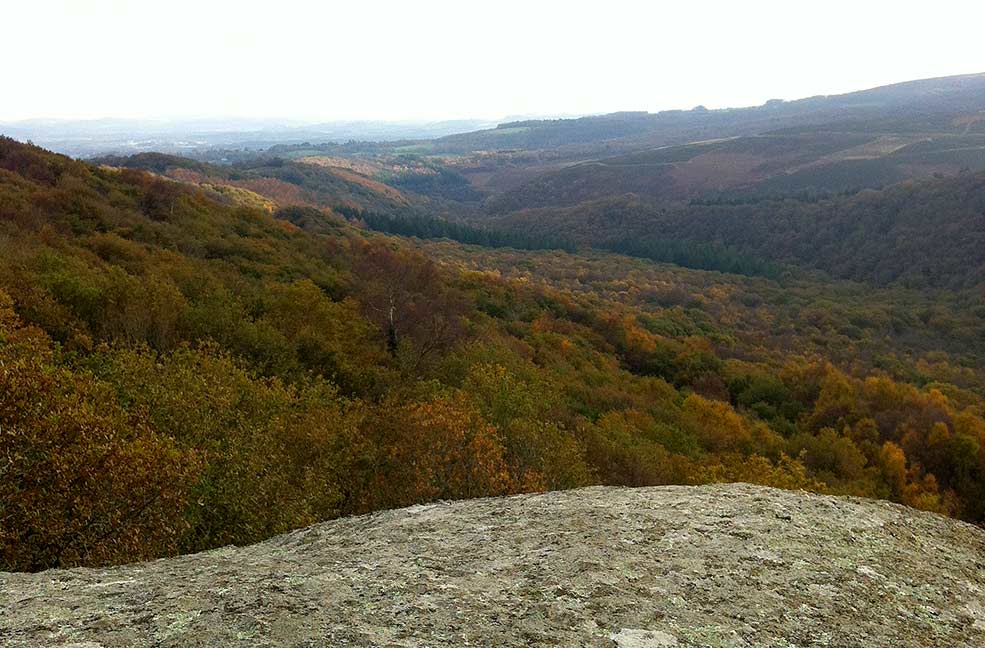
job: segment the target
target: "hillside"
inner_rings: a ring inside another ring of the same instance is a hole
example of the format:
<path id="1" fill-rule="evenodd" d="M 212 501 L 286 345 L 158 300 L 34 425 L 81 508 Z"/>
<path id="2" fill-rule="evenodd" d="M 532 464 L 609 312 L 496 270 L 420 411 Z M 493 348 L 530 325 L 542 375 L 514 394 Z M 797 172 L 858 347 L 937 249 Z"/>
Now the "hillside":
<path id="1" fill-rule="evenodd" d="M 263 154 L 218 151 L 213 158 L 233 163 L 214 164 L 141 156 L 104 162 L 150 170 L 239 201 L 273 208 L 298 204 L 330 209 L 387 233 L 435 238 L 445 236 L 467 243 L 494 241 L 522 248 L 559 248 L 573 251 L 578 244 L 701 269 L 776 277 L 792 270 L 822 271 L 835 278 L 914 288 L 972 289 L 982 282 L 979 182 L 985 164 L 985 74 L 907 82 L 843 95 L 771 102 L 756 108 L 615 114 L 577 119 L 515 122 L 495 129 L 418 142 L 280 145 Z"/>
<path id="2" fill-rule="evenodd" d="M 793 269 L 820 270 L 833 277 L 882 285 L 902 283 L 910 287 L 973 288 L 985 278 L 981 251 L 982 177 L 985 167 L 985 135 L 943 136 L 940 141 L 918 135 L 882 134 L 822 130 L 750 137 L 646 151 L 563 167 L 509 190 L 492 193 L 480 211 L 480 193 L 469 185 L 460 162 L 386 154 L 339 156 L 324 148 L 283 150 L 287 158 L 263 158 L 224 167 L 171 157 L 147 155 L 100 160 L 105 164 L 146 169 L 214 193 L 218 198 L 273 209 L 279 206 L 303 205 L 331 210 L 387 233 L 534 249 L 556 248 L 574 251 L 578 244 L 696 268 L 776 277 Z M 532 157 L 525 173 L 539 167 Z M 494 167 L 510 158 L 494 158 Z"/>
<path id="3" fill-rule="evenodd" d="M 658 148 L 578 163 L 542 173 L 524 183 L 495 195 L 488 207 L 495 214 L 529 207 L 564 206 L 631 193 L 657 201 L 672 201 L 692 198 L 753 197 L 801 193 L 820 194 L 878 188 L 913 178 L 955 174 L 964 170 L 985 171 L 985 132 L 967 132 L 968 125 L 949 115 L 945 123 L 924 125 L 921 131 L 908 132 L 908 123 L 834 124 L 808 130 L 782 131 L 710 142 Z"/>
<path id="4" fill-rule="evenodd" d="M 180 157 L 155 153 L 145 153 L 129 156 L 107 156 L 93 159 L 91 163 L 110 167 L 146 170 L 186 184 L 191 184 L 209 191 L 217 191 L 235 199 L 251 194 L 266 200 L 269 206 L 301 205 L 333 209 L 352 207 L 389 211 L 406 209 L 412 203 L 398 188 L 381 183 L 372 177 L 354 170 L 342 162 L 335 164 L 306 163 L 287 159 L 256 156 L 251 160 L 228 166 L 204 163 Z"/>
<path id="5" fill-rule="evenodd" d="M 847 285 L 690 272 L 621 257 L 466 247 L 450 240 L 431 245 L 369 231 L 323 206 L 262 207 L 197 183 L 125 168 L 90 165 L 0 138 L 0 428 L 0 455 L 7 458 L 0 486 L 0 564 L 5 571 L 107 565 L 256 542 L 322 520 L 425 502 L 571 488 L 597 484 L 639 486 L 741 481 L 788 488 L 885 498 L 975 522 L 985 521 L 985 374 L 982 370 L 982 321 L 968 295 L 894 290 L 876 293 Z"/>
<path id="6" fill-rule="evenodd" d="M 900 281 L 912 286 L 972 288 L 985 282 L 985 173 L 966 173 L 948 177 L 903 183 L 881 190 L 839 196 L 745 199 L 741 197 L 667 205 L 633 195 L 589 202 L 569 208 L 550 208 L 518 211 L 501 219 L 498 226 L 535 235 L 549 235 L 561 230 L 574 241 L 667 261 L 678 259 L 660 257 L 680 248 L 710 246 L 760 260 L 821 270 L 832 276 L 884 285 Z"/>
<path id="7" fill-rule="evenodd" d="M 191 151 L 198 159 L 238 163 L 269 155 L 297 160 L 307 157 L 369 169 L 386 170 L 371 175 L 384 182 L 406 180 L 405 189 L 471 203 L 485 193 L 496 197 L 489 207 L 497 211 L 528 207 L 563 205 L 630 192 L 662 199 L 715 195 L 725 190 L 755 195 L 801 191 L 840 191 L 846 188 L 877 187 L 910 178 L 985 168 L 985 74 L 913 81 L 840 95 L 812 97 L 790 101 L 773 100 L 756 107 L 660 112 L 623 112 L 572 119 L 537 120 L 503 123 L 494 128 L 434 139 L 391 142 L 334 142 L 322 137 L 298 144 L 278 144 L 265 152 L 224 149 Z"/>
<path id="8" fill-rule="evenodd" d="M 436 140 L 426 148 L 435 153 L 460 153 L 491 149 L 535 149 L 565 147 L 576 149 L 587 144 L 596 145 L 607 141 L 617 147 L 631 141 L 646 146 L 660 146 L 759 133 L 775 129 L 814 125 L 850 119 L 874 119 L 897 118 L 936 113 L 972 113 L 985 109 L 985 74 L 969 75 L 912 81 L 839 95 L 820 96 L 788 101 L 774 100 L 757 107 L 710 110 L 699 107 L 689 111 L 667 111 L 658 113 L 630 112 L 565 120 L 529 121 L 500 124 L 498 128 L 447 136 Z"/>
<path id="9" fill-rule="evenodd" d="M 0 575 L 0 636 L 10 648 L 77 646 L 123 647 L 325 645 L 342 646 L 595 646 L 607 648 L 822 645 L 838 648 L 943 646 L 973 648 L 985 643 L 985 568 L 985 532 L 975 527 L 877 501 L 824 497 L 736 484 L 638 489 L 601 488 L 420 506 L 320 524 L 255 545 L 108 569 Z"/>

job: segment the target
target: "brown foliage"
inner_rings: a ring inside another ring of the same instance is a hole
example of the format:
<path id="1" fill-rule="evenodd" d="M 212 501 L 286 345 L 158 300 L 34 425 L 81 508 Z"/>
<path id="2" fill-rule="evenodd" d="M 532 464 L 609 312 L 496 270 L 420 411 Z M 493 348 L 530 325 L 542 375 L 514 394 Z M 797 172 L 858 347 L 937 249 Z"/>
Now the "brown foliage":
<path id="1" fill-rule="evenodd" d="M 462 319 L 466 311 L 466 302 L 463 296 L 449 286 L 435 264 L 421 256 L 395 248 L 380 238 L 374 238 L 360 247 L 354 266 L 360 281 L 360 299 L 366 315 L 385 336 L 387 350 L 396 358 L 402 349 L 406 349 L 411 369 L 416 371 L 429 356 L 447 350 L 465 334 Z"/>
<path id="2" fill-rule="evenodd" d="M 121 562 L 171 553 L 185 525 L 182 518 L 188 482 L 197 469 L 193 454 L 178 447 L 172 439 L 155 433 L 143 418 L 128 415 L 117 408 L 104 389 L 84 374 L 73 373 L 55 366 L 51 345 L 40 331 L 20 326 L 11 312 L 9 299 L 0 291 L 0 474 L 0 569 L 26 569 Z"/>
<path id="3" fill-rule="evenodd" d="M 341 482 L 346 495 L 345 510 L 355 512 L 403 506 L 438 499 L 454 499 L 503 494 L 517 489 L 509 474 L 500 437 L 496 429 L 485 421 L 473 406 L 461 398 L 440 397 L 429 401 L 403 404 L 392 403 L 383 408 L 369 410 L 359 428 L 358 437 L 345 442 L 352 452 L 343 468 Z"/>

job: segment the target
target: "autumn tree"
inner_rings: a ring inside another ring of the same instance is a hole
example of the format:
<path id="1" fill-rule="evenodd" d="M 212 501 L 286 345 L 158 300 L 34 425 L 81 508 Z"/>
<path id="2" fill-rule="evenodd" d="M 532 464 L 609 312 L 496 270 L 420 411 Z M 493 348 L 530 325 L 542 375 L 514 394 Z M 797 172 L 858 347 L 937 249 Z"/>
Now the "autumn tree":
<path id="1" fill-rule="evenodd" d="M 9 298 L 0 291 L 0 511 L 0 570 L 25 570 L 111 563 L 165 555 L 175 550 L 185 527 L 182 516 L 189 488 L 199 467 L 195 453 L 181 448 L 172 438 L 154 431 L 145 417 L 120 410 L 105 387 L 85 373 L 61 368 L 49 340 L 39 330 L 21 326 L 13 314 Z"/>
<path id="2" fill-rule="evenodd" d="M 438 397 L 427 401 L 402 404 L 388 403 L 367 409 L 357 431 L 349 432 L 344 443 L 347 450 L 342 467 L 343 508 L 348 512 L 363 512 L 380 508 L 392 508 L 438 499 L 454 499 L 501 494 L 515 490 L 508 469 L 500 436 L 494 427 L 484 420 L 476 408 L 462 397 Z"/>
<path id="3" fill-rule="evenodd" d="M 411 368 L 417 368 L 430 356 L 449 347 L 465 333 L 462 320 L 466 309 L 466 302 L 463 296 L 449 286 L 443 279 L 436 265 L 422 257 L 397 249 L 380 239 L 373 239 L 359 248 L 354 268 L 360 283 L 360 300 L 367 315 L 384 334 L 386 350 L 395 358 L 406 348 Z"/>

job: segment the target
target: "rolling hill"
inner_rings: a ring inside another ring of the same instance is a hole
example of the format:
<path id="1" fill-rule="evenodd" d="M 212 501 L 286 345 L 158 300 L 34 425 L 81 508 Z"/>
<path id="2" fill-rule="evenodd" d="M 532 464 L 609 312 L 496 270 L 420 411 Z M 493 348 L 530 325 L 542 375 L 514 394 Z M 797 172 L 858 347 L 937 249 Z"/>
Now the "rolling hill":
<path id="1" fill-rule="evenodd" d="M 651 147 L 754 134 L 785 128 L 810 126 L 847 120 L 912 119 L 922 115 L 945 113 L 956 115 L 975 113 L 985 109 L 985 74 L 969 75 L 912 81 L 839 95 L 811 97 L 792 101 L 773 100 L 757 107 L 710 110 L 699 107 L 689 111 L 668 111 L 657 113 L 631 112 L 564 120 L 528 121 L 500 124 L 498 128 L 448 136 L 435 140 L 429 146 L 434 153 L 464 153 L 478 150 L 564 148 L 576 149 L 605 142 L 627 147 L 647 146 Z"/>
<path id="2" fill-rule="evenodd" d="M 669 205 L 633 195 L 580 203 L 573 207 L 521 210 L 503 217 L 497 226 L 541 236 L 562 230 L 572 241 L 668 261 L 676 259 L 664 257 L 680 248 L 682 257 L 676 261 L 689 265 L 685 250 L 692 245 L 698 258 L 703 250 L 729 251 L 754 259 L 825 271 L 830 276 L 882 285 L 898 282 L 915 287 L 976 288 L 985 283 L 985 173 L 966 173 L 949 177 L 905 182 L 882 189 L 830 197 L 802 196 L 757 199 L 731 198 Z"/>
<path id="3" fill-rule="evenodd" d="M 502 213 L 530 207 L 567 206 L 597 199 L 632 194 L 667 202 L 696 198 L 778 196 L 805 192 L 819 194 L 878 188 L 916 177 L 955 174 L 963 170 L 985 170 L 985 133 L 967 132 L 959 120 L 949 119 L 947 123 L 927 124 L 925 131 L 908 132 L 898 123 L 863 129 L 856 124 L 834 124 L 811 130 L 784 131 L 688 145 L 664 147 L 574 164 L 541 174 L 520 185 L 493 196 L 488 207 L 492 213 Z"/>

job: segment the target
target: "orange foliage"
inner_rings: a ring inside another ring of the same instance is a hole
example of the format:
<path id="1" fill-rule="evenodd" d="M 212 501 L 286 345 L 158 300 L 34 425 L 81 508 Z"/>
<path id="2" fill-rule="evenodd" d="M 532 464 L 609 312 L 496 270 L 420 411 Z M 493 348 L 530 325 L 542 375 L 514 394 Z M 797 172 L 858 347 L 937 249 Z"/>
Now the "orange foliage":
<path id="1" fill-rule="evenodd" d="M 461 398 L 437 398 L 430 401 L 391 405 L 386 412 L 374 410 L 368 412 L 360 428 L 360 437 L 349 442 L 357 451 L 345 468 L 347 492 L 346 510 L 363 512 L 386 507 L 397 507 L 438 499 L 454 499 L 502 494 L 517 490 L 509 475 L 500 436 L 494 427 L 484 421 L 476 409 Z"/>
<path id="2" fill-rule="evenodd" d="M 189 479 L 198 469 L 193 454 L 178 447 L 172 439 L 153 432 L 144 418 L 125 414 L 89 376 L 57 368 L 49 340 L 37 329 L 21 327 L 11 312 L 9 298 L 0 291 L 0 458 L 0 514 L 0 569 L 8 570 L 109 563 L 153 557 L 173 552 L 185 525 L 182 517 Z"/>

